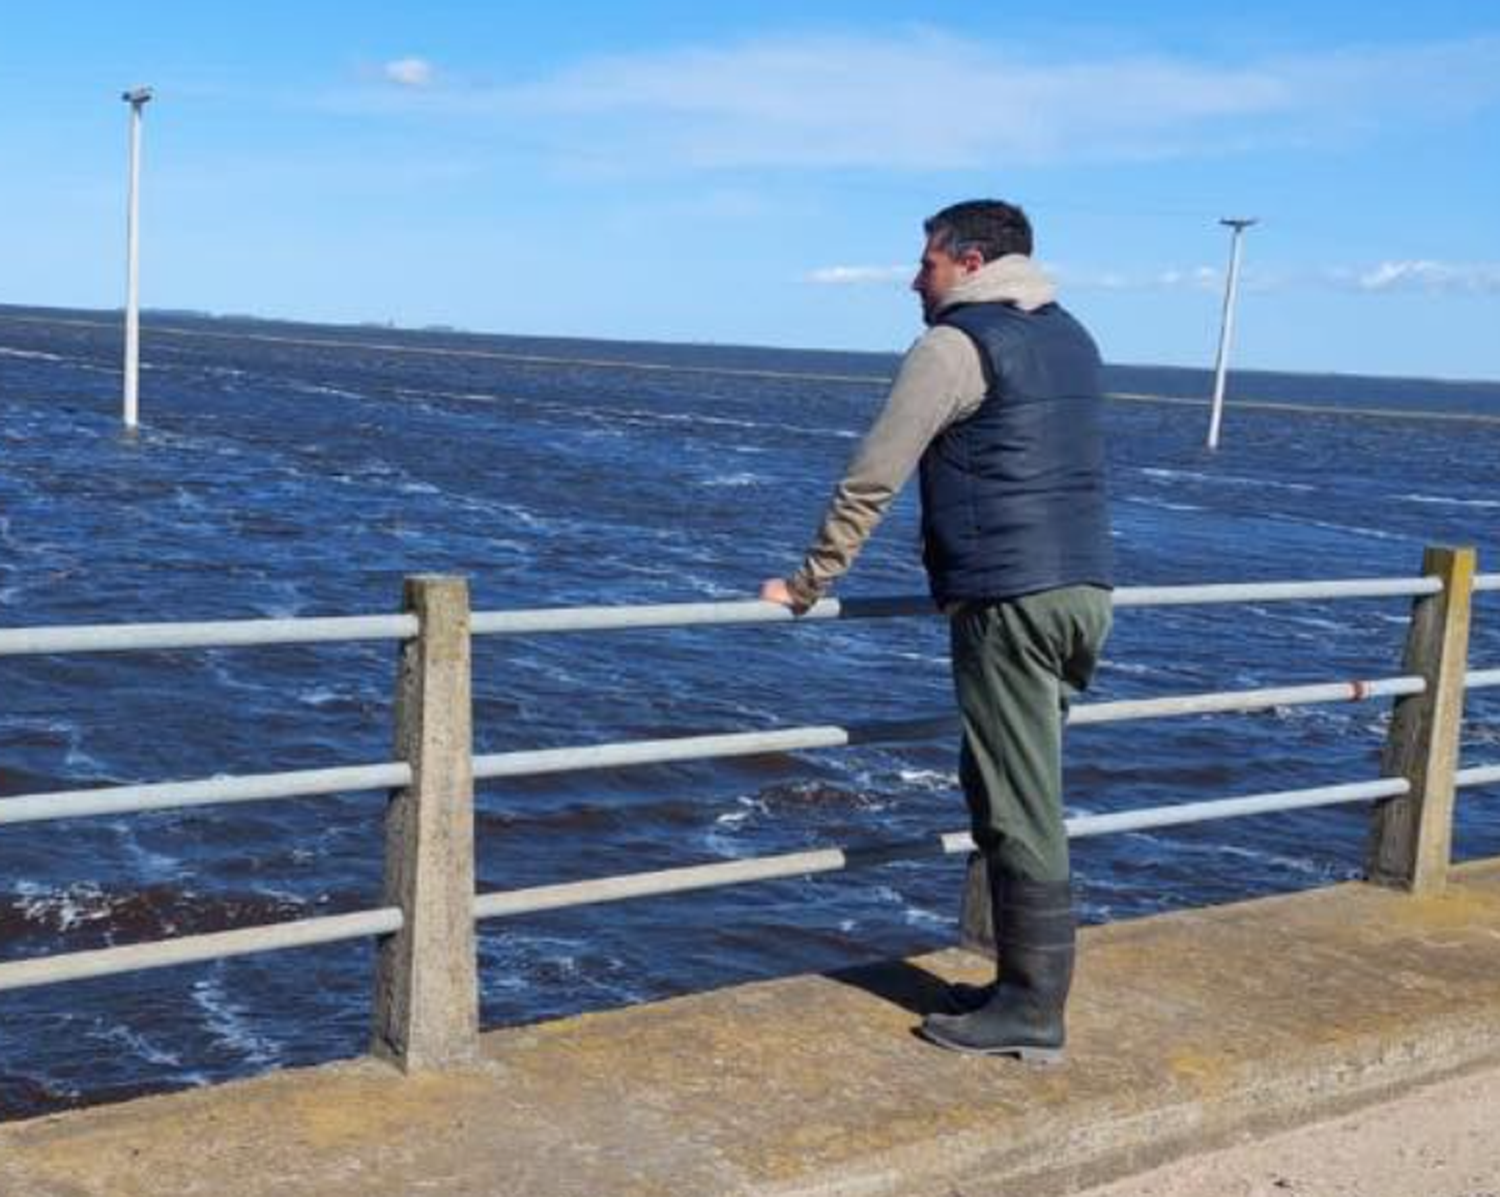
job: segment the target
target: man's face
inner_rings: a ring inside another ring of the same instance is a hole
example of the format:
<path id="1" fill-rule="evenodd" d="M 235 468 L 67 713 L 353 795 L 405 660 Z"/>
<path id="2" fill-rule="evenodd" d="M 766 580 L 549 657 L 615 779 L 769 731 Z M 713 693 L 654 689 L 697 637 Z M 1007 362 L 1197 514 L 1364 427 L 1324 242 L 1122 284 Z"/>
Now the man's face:
<path id="1" fill-rule="evenodd" d="M 930 324 L 941 306 L 944 297 L 958 281 L 979 269 L 983 264 L 983 259 L 978 250 L 970 249 L 955 257 L 945 249 L 935 246 L 933 238 L 929 237 L 924 247 L 919 268 L 910 286 L 921 298 L 924 321 Z"/>

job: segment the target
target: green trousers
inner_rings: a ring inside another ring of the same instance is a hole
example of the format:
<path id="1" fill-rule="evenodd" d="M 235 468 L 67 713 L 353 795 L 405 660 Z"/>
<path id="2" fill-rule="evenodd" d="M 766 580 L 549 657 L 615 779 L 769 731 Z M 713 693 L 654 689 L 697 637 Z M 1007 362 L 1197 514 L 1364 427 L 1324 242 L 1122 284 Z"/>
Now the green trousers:
<path id="1" fill-rule="evenodd" d="M 1079 585 L 1008 600 L 965 603 L 952 614 L 950 623 L 953 676 L 963 727 L 960 772 L 976 847 L 1011 876 L 1038 881 L 1061 881 L 1069 877 L 1069 852 L 1063 821 L 1061 758 L 1063 720 L 1070 695 L 1088 686 L 1112 623 L 1112 605 L 1107 589 Z"/>

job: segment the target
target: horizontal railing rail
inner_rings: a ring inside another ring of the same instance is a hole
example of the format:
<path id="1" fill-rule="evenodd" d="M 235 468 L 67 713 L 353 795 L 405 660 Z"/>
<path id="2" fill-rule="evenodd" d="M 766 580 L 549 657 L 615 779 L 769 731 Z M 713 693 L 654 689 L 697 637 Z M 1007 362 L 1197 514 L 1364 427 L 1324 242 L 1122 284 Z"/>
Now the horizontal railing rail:
<path id="1" fill-rule="evenodd" d="M 829 725 L 646 740 L 475 755 L 472 768 L 476 781 L 872 744 L 917 741 L 952 732 L 958 725 L 957 716 L 943 715 L 867 723 L 848 727 Z M 319 769 L 20 795 L 0 801 L 0 825 L 292 798 L 400 787 L 411 784 L 411 768 L 400 761 Z M 1361 701 L 1418 694 L 1426 687 L 1422 677 L 1410 676 L 1072 705 L 1065 720 L 1072 727 L 1213 713 L 1249 713 L 1290 706 Z"/>
<path id="2" fill-rule="evenodd" d="M 0 991 L 213 960 L 284 949 L 332 943 L 394 933 L 404 927 L 404 914 L 398 907 L 265 924 L 222 931 L 0 963 Z"/>
<path id="3" fill-rule="evenodd" d="M 842 870 L 860 865 L 881 864 L 973 851 L 969 832 L 953 832 L 922 840 L 845 848 L 831 848 L 598 879 L 480 895 L 474 903 L 476 918 L 486 919 L 603 902 Z M 1410 788 L 1405 779 L 1383 779 L 1378 781 L 1278 792 L 1204 802 L 1182 803 L 1110 814 L 1073 816 L 1064 822 L 1070 839 L 1137 831 L 1195 822 L 1401 796 Z"/>
<path id="4" fill-rule="evenodd" d="M 824 599 L 800 616 L 756 601 L 668 604 L 634 607 L 592 607 L 481 612 L 473 615 L 472 628 L 474 635 L 508 634 L 512 635 L 776 622 L 805 622 L 810 620 L 883 618 L 903 616 L 934 616 L 940 613 L 929 597 L 892 596 L 875 598 Z M 1431 577 L 1313 582 L 1277 582 L 1139 587 L 1121 587 L 1112 592 L 1113 606 L 1121 608 L 1365 598 L 1413 597 L 1438 593 L 1442 584 Z"/>
<path id="5" fill-rule="evenodd" d="M 469 640 L 475 636 L 873 619 L 936 614 L 928 598 L 910 596 L 822 601 L 802 616 L 760 600 L 468 612 L 466 590 L 452 579 L 408 579 L 408 611 L 391 615 L 0 629 L 0 656 L 261 646 L 387 640 L 401 643 L 397 741 L 411 759 L 317 769 L 30 794 L 0 800 L 0 825 L 384 789 L 406 806 L 389 832 L 385 903 L 377 909 L 0 963 L 0 991 L 374 935 L 381 942 L 376 1035 L 406 1064 L 415 1057 L 393 1020 L 410 1018 L 404 1000 L 391 995 L 414 982 L 418 952 L 411 946 L 421 931 L 408 913 L 442 889 L 452 917 L 468 922 L 470 938 L 449 936 L 437 949 L 472 951 L 472 922 L 635 897 L 643 897 L 969 852 L 969 832 L 945 832 L 921 840 L 811 849 L 807 851 L 475 894 L 471 858 L 454 873 L 430 857 L 430 843 L 463 839 L 473 781 L 924 739 L 949 733 L 958 725 L 952 713 L 848 725 L 816 725 L 474 755 L 468 746 Z M 1431 884 L 1422 870 L 1447 870 L 1446 840 L 1440 861 L 1426 861 L 1435 832 L 1425 824 L 1447 818 L 1457 790 L 1500 783 L 1500 763 L 1457 768 L 1457 735 L 1450 707 L 1461 711 L 1463 691 L 1500 686 L 1500 669 L 1466 669 L 1468 596 L 1500 591 L 1500 574 L 1473 575 L 1473 552 L 1430 549 L 1423 577 L 1120 588 L 1112 593 L 1116 608 L 1406 597 L 1416 600 L 1404 672 L 1395 676 L 1073 704 L 1066 719 L 1072 727 L 1391 698 L 1398 703 L 1380 779 L 1074 816 L 1065 820 L 1073 839 L 1358 802 L 1376 804 L 1378 842 L 1407 863 L 1372 857 L 1371 877 L 1403 880 L 1415 888 Z M 447 732 L 431 741 L 442 760 L 423 763 L 428 721 L 461 728 L 464 749 L 457 757 Z M 448 834 L 411 835 L 415 813 L 441 803 Z M 1451 763 L 1414 769 L 1409 758 L 1442 740 Z M 1415 803 L 1416 815 L 1393 828 L 1378 817 L 1392 803 Z"/>
<path id="6" fill-rule="evenodd" d="M 1455 787 L 1460 788 L 1483 786 L 1500 783 L 1500 763 L 1490 765 L 1478 766 L 1457 771 L 1455 775 Z"/>
<path id="7" fill-rule="evenodd" d="M 0 629 L 0 656 L 91 652 L 149 651 L 408 639 L 418 634 L 418 621 L 411 615 L 375 615 L 93 625 Z"/>
<path id="8" fill-rule="evenodd" d="M 479 920 L 852 869 L 968 852 L 973 847 L 968 832 L 955 831 L 924 839 L 821 849 L 475 895 L 473 915 Z M 0 964 L 0 991 L 388 933 L 401 928 L 401 910 L 390 909 L 269 924 L 222 932 Z M 1136 810 L 1072 816 L 1064 822 L 1070 839 L 1138 832 L 1194 823 L 1404 796 L 1410 786 L 1403 778 L 1371 781 L 1195 802 L 1180 802 Z M 1500 782 L 1500 765 L 1462 770 L 1454 779 L 1460 788 Z"/>
<path id="9" fill-rule="evenodd" d="M 37 793 L 0 799 L 0 826 L 68 818 L 105 816 L 254 801 L 263 801 L 409 786 L 413 771 L 404 761 L 253 775 L 223 776 L 197 780 Z"/>
<path id="10" fill-rule="evenodd" d="M 233 620 L 0 628 L 0 656 L 216 648 L 409 639 L 418 635 L 416 616 L 397 614 Z M 831 619 L 861 619 L 938 615 L 932 600 L 921 595 L 877 598 L 825 599 L 803 615 L 758 600 L 530 609 L 473 613 L 471 620 L 472 635 L 528 635 L 548 633 L 744 624 L 793 623 Z M 1437 593 L 1442 584 L 1429 577 L 1306 582 L 1276 582 L 1116 588 L 1111 597 L 1116 608 L 1388 597 L 1415 597 Z M 1500 574 L 1477 576 L 1474 591 L 1500 590 Z"/>

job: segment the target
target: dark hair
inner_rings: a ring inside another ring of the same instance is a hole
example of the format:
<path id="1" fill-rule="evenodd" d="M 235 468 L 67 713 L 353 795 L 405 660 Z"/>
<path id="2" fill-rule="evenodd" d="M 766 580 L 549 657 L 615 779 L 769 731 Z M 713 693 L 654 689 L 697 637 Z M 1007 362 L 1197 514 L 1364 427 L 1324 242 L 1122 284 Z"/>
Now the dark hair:
<path id="1" fill-rule="evenodd" d="M 936 248 L 956 258 L 971 249 L 978 250 L 986 263 L 1009 254 L 1031 255 L 1033 248 L 1033 235 L 1030 222 L 1020 207 L 999 200 L 973 200 L 950 205 L 926 220 L 923 227 Z"/>

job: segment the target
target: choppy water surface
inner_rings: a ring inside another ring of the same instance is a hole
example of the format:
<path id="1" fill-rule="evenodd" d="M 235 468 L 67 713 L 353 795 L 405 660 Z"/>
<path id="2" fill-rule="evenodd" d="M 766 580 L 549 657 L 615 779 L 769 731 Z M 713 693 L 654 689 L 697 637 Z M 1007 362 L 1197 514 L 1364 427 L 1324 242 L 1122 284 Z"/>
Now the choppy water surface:
<path id="1" fill-rule="evenodd" d="M 880 378 L 891 358 L 706 347 L 630 346 L 174 320 L 188 335 L 147 329 L 140 440 L 118 436 L 118 331 L 99 319 L 0 310 L 0 622 L 13 625 L 393 611 L 407 572 L 466 573 L 477 609 L 742 597 L 796 563 L 833 481 L 884 393 L 878 381 L 773 377 L 778 372 Z M 1200 409 L 1120 402 L 1109 411 L 1121 579 L 1129 584 L 1411 574 L 1428 542 L 1471 542 L 1500 570 L 1500 424 L 1232 410 L 1219 455 L 1204 455 Z M 0 659 L 0 795 L 388 759 L 393 646 L 369 645 Z M 938 713 L 951 702 L 944 630 L 936 619 L 476 642 L 476 738 L 479 751 Z M 483 785 L 477 802 L 482 890 L 846 843 L 915 837 L 963 826 L 952 743 L 937 741 Z M 10 828 L 0 838 L 0 959 L 370 907 L 379 894 L 381 795 L 355 795 Z M 952 938 L 957 859 L 482 923 L 483 1018 L 490 1026 L 931 948 Z M 0 1116 L 358 1053 L 368 1022 L 370 949 L 350 944 L 33 990 L 0 998 Z M 1385 725 L 1380 703 L 1076 730 L 1069 742 L 1069 807 L 1097 811 L 1374 777 Z M 1096 691 L 1111 698 L 1394 674 L 1405 632 L 1404 602 L 1364 602 L 1122 612 Z M 1366 822 L 1362 810 L 1326 810 L 1082 842 L 1076 852 L 1087 918 L 1102 920 L 1339 880 L 1357 872 Z M 1317 404 L 1500 413 L 1500 386 L 1265 375 L 1238 379 L 1243 394 Z M 920 592 L 915 497 L 906 495 L 842 589 L 846 595 Z M 1477 790 L 1463 801 L 1457 849 L 1465 856 L 1500 854 L 1500 796 Z M 1500 760 L 1500 702 L 1475 694 L 1465 734 L 1466 763 Z M 1119 390 L 1201 395 L 1206 380 L 1190 371 L 1120 370 L 1110 380 Z M 1482 600 L 1474 658 L 1500 665 L 1500 597 Z M 668 371 L 590 365 L 605 358 L 688 368 Z"/>

